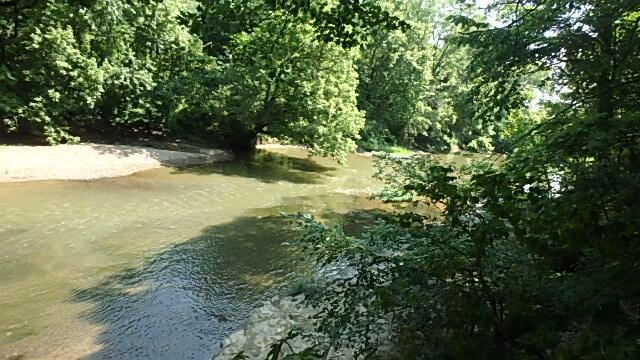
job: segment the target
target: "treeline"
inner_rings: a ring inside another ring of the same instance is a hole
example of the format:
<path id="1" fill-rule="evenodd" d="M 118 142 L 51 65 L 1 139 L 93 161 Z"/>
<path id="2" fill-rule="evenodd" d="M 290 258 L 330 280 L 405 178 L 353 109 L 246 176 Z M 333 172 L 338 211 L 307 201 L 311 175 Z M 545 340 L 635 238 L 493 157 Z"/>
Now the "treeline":
<path id="1" fill-rule="evenodd" d="M 474 50 L 451 39 L 460 27 L 445 19 L 456 10 L 480 18 L 472 9 L 439 0 L 367 1 L 356 7 L 348 1 L 277 2 L 266 0 L 120 0 L 54 1 L 20 0 L 0 2 L 0 134 L 22 134 L 50 143 L 77 141 L 79 136 L 101 134 L 108 136 L 164 136 L 194 138 L 233 148 L 251 148 L 261 135 L 307 145 L 320 154 L 339 157 L 359 145 L 370 149 L 398 145 L 445 151 L 452 144 L 471 149 L 491 148 L 509 135 L 502 126 L 521 112 L 482 113 L 483 96 L 472 83 L 479 80 L 468 66 Z"/>

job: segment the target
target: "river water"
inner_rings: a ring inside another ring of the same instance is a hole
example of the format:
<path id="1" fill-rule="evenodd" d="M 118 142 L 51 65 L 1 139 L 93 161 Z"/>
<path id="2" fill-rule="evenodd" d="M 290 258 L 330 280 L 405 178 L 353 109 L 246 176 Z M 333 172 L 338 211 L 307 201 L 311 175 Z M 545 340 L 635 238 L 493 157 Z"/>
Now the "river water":
<path id="1" fill-rule="evenodd" d="M 280 216 L 280 212 L 308 212 L 324 217 L 356 210 L 374 209 L 381 205 L 366 198 L 378 185 L 371 178 L 372 170 L 369 157 L 352 155 L 346 168 L 326 159 L 308 158 L 304 150 L 288 149 L 261 153 L 252 158 L 182 169 L 159 169 L 142 172 L 132 176 L 94 181 L 58 181 L 0 184 L 0 358 L 11 357 L 54 359 L 209 359 L 225 335 L 236 329 L 259 302 L 274 294 L 292 270 L 290 255 L 282 242 L 291 238 L 290 222 Z"/>
<path id="2" fill-rule="evenodd" d="M 281 244 L 293 236 L 290 222 L 281 213 L 310 212 L 321 218 L 340 221 L 344 214 L 365 214 L 385 206 L 367 197 L 381 185 L 371 178 L 373 171 L 370 157 L 350 155 L 346 168 L 326 159 L 308 157 L 304 150 L 283 149 L 225 163 L 179 169 L 161 168 L 125 177 L 92 181 L 53 181 L 0 184 L 0 359 L 210 359 L 225 336 L 237 329 L 260 302 L 274 295 L 295 270 L 289 248 Z"/>

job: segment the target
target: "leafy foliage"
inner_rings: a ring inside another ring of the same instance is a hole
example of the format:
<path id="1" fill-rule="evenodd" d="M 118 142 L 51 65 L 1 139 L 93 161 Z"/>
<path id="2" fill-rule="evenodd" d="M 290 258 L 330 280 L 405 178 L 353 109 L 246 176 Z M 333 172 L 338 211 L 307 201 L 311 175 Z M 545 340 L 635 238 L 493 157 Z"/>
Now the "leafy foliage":
<path id="1" fill-rule="evenodd" d="M 234 35 L 226 52 L 228 53 L 223 70 L 223 85 L 217 89 L 214 96 L 220 99 L 217 111 L 219 132 L 235 147 L 251 147 L 261 133 L 284 140 L 289 140 L 306 145 L 319 154 L 340 157 L 355 149 L 354 140 L 363 124 L 364 120 L 356 105 L 357 74 L 353 65 L 353 52 L 334 44 L 317 41 L 311 24 L 287 20 L 287 13 L 274 14 L 258 25 L 250 33 L 242 32 Z"/>
<path id="2" fill-rule="evenodd" d="M 1 24 L 3 72 L 1 97 L 9 99 L 0 103 L 0 117 L 7 129 L 39 132 L 51 143 L 74 139 L 68 134 L 72 127 L 78 129 L 98 123 L 104 127 L 124 124 L 128 128 L 144 130 L 163 129 L 163 99 L 157 96 L 163 84 L 186 69 L 195 57 L 200 55 L 200 43 L 182 22 L 184 18 L 195 11 L 197 3 L 193 1 L 158 0 L 125 2 L 97 1 L 82 3 L 67 1 L 26 2 L 18 1 L 15 8 L 0 9 L 5 15 L 13 11 L 14 18 L 3 18 Z"/>
<path id="3" fill-rule="evenodd" d="M 409 31 L 377 32 L 362 51 L 362 56 L 358 67 L 361 74 L 361 81 L 359 87 L 359 105 L 366 113 L 368 121 L 364 133 L 364 147 L 378 148 L 388 144 L 399 144 L 409 146 L 414 146 L 418 137 L 426 138 L 436 148 L 448 145 L 445 133 L 447 111 L 445 97 L 449 94 L 438 88 L 447 80 L 437 77 L 442 61 L 449 58 L 450 49 L 442 44 L 443 39 L 429 40 L 435 37 L 445 36 L 434 21 L 435 15 L 434 6 L 423 7 L 423 1 L 410 1 L 402 3 L 390 1 L 387 5 L 406 17 L 411 17 L 408 21 L 410 27 Z"/>
<path id="4" fill-rule="evenodd" d="M 358 66 L 361 76 L 358 92 L 360 106 L 366 113 L 367 120 L 361 145 L 366 148 L 377 149 L 394 144 L 434 151 L 448 151 L 451 145 L 474 150 L 489 150 L 503 141 L 501 130 L 509 116 L 513 119 L 518 113 L 520 122 L 525 123 L 530 121 L 526 111 L 528 104 L 523 97 L 525 88 L 522 77 L 514 77 L 513 86 L 505 97 L 510 107 L 508 111 L 494 111 L 494 101 L 488 102 L 483 100 L 498 97 L 497 84 L 484 78 L 471 61 L 474 56 L 474 48 L 457 39 L 456 35 L 462 28 L 447 20 L 451 14 L 465 15 L 473 18 L 483 19 L 476 10 L 447 1 L 436 0 L 422 1 L 381 1 L 394 14 L 407 22 L 409 28 L 402 31 L 379 31 L 365 44 Z"/>
<path id="5" fill-rule="evenodd" d="M 236 148 L 251 148 L 262 134 L 310 146 L 315 153 L 341 158 L 354 149 L 360 132 L 365 146 L 380 147 L 399 145 L 445 150 L 451 144 L 472 149 L 500 148 L 508 157 L 460 169 L 425 156 L 379 158 L 380 177 L 387 185 L 380 196 L 387 201 L 416 204 L 417 208 L 382 218 L 365 236 L 354 237 L 306 218 L 300 223 L 307 231 L 302 243 L 320 264 L 345 270 L 308 298 L 317 306 L 321 345 L 298 355 L 302 358 L 320 357 L 333 347 L 350 347 L 361 357 L 436 358 L 629 358 L 639 357 L 640 317 L 639 257 L 640 211 L 640 9 L 637 0 L 493 0 L 488 16 L 480 16 L 463 1 L 361 1 L 339 0 L 283 1 L 260 0 L 0 1 L 0 131 L 31 133 L 51 143 L 77 141 L 77 135 L 92 131 L 115 131 L 121 134 L 199 135 Z M 270 357 L 277 358 L 287 339 L 274 343 Z M 436 217 L 423 209 L 434 206 L 443 211 Z M 540 88 L 557 95 L 541 101 Z"/>
<path id="6" fill-rule="evenodd" d="M 340 158 L 355 148 L 354 142 L 363 124 L 363 116 L 356 107 L 356 89 L 358 78 L 353 64 L 358 52 L 347 48 L 357 45 L 370 29 L 397 28 L 405 25 L 372 2 L 309 2 L 158 0 L 73 2 L 61 1 L 32 2 L 19 0 L 1 4 L 0 37 L 2 65 L 0 73 L 0 116 L 3 132 L 31 133 L 51 143 L 77 140 L 76 134 L 107 132 L 122 134 L 197 136 L 238 148 L 248 148 L 254 145 L 259 134 L 264 134 L 310 146 L 315 152 Z M 336 19 L 347 21 L 337 27 Z"/>
<path id="7" fill-rule="evenodd" d="M 156 0 L 75 2 L 62 0 L 39 2 L 21 0 L 2 3 L 0 10 L 4 16 L 0 23 L 0 52 L 3 62 L 0 81 L 2 132 L 30 134 L 51 143 L 78 141 L 78 135 L 104 133 L 108 136 L 179 136 L 242 149 L 251 148 L 261 136 L 307 145 L 319 154 L 341 158 L 354 148 L 354 143 L 362 135 L 361 146 L 380 149 L 396 145 L 443 151 L 452 143 L 475 148 L 479 138 L 486 144 L 492 128 L 469 111 L 475 98 L 468 95 L 466 67 L 469 62 L 468 48 L 449 40 L 458 28 L 444 19 L 455 7 L 443 0 L 417 1 L 361 1 L 339 0 L 287 1 L 253 0 L 197 1 Z"/>
<path id="8" fill-rule="evenodd" d="M 319 330 L 334 340 L 319 347 L 350 346 L 362 357 L 397 358 L 638 358 L 640 288 L 636 278 L 639 270 L 640 198 L 640 129 L 637 86 L 639 39 L 637 2 L 622 1 L 584 1 L 496 1 L 493 5 L 507 25 L 495 28 L 468 18 L 462 19 L 468 27 L 463 41 L 476 46 L 473 66 L 496 86 L 507 86 L 516 78 L 547 70 L 554 85 L 563 88 L 562 96 L 548 104 L 538 123 L 522 131 L 510 144 L 514 151 L 505 159 L 459 168 L 422 155 L 409 158 L 381 157 L 379 177 L 387 184 L 380 197 L 388 201 L 418 204 L 417 210 L 387 216 L 362 237 L 347 236 L 338 228 L 328 228 L 308 218 L 301 222 L 307 233 L 301 243 L 323 266 L 341 264 L 347 274 L 331 280 L 324 292 L 315 292 L 310 301 L 319 308 Z M 433 205 L 443 210 L 440 216 L 429 216 L 419 209 Z M 509 102 L 497 102 L 504 114 L 513 108 Z"/>
<path id="9" fill-rule="evenodd" d="M 266 0 L 273 9 L 282 10 L 306 20 L 312 20 L 317 28 L 317 35 L 319 39 L 328 42 L 334 42 L 348 48 L 363 44 L 371 32 L 377 30 L 382 31 L 405 30 L 409 27 L 405 21 L 386 10 L 380 6 L 380 1 L 374 0 L 353 1 L 349 0 L 310 0 L 296 1 Z"/>

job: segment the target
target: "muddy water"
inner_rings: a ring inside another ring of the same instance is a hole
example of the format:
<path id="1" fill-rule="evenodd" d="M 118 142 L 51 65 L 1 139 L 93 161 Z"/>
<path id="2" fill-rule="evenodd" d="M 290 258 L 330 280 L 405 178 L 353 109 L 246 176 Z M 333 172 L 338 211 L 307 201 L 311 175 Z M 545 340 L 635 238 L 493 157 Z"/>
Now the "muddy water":
<path id="1" fill-rule="evenodd" d="M 0 184 L 0 358 L 83 359 L 210 359 L 224 337 L 240 326 L 253 308 L 276 291 L 293 273 L 291 255 L 281 243 L 292 237 L 289 221 L 280 216 L 281 212 L 305 212 L 335 219 L 346 213 L 365 213 L 382 205 L 367 198 L 380 185 L 370 178 L 373 172 L 370 157 L 351 155 L 346 168 L 326 159 L 308 158 L 304 150 L 287 149 L 260 153 L 250 159 L 182 169 L 155 169 L 126 177 L 93 181 L 40 182 Z"/>
<path id="2" fill-rule="evenodd" d="M 352 155 L 346 168 L 324 159 L 309 159 L 304 151 L 287 149 L 229 163 L 181 169 L 156 169 L 127 177 L 83 182 L 38 182 L 0 185 L 0 358 L 22 355 L 26 358 L 97 359 L 114 358 L 137 359 L 209 359 L 224 336 L 239 326 L 252 308 L 275 291 L 292 270 L 287 249 L 279 244 L 292 236 L 288 221 L 279 216 L 279 212 L 313 212 L 324 215 L 378 207 L 365 196 L 378 185 L 371 178 L 370 158 Z"/>

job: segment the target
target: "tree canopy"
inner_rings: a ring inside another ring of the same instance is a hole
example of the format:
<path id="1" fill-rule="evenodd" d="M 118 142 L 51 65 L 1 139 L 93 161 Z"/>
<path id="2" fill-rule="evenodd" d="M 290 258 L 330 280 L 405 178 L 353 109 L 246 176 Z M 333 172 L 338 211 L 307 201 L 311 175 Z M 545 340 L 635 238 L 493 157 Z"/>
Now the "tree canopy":
<path id="1" fill-rule="evenodd" d="M 0 8 L 0 56 L 2 60 L 0 75 L 0 132 L 7 138 L 24 136 L 50 143 L 71 142 L 98 135 L 106 138 L 131 137 L 182 137 L 239 149 L 249 149 L 263 136 L 308 146 L 317 153 L 340 158 L 358 146 L 375 149 L 388 145 L 399 145 L 429 150 L 447 150 L 451 144 L 477 149 L 491 148 L 489 127 L 475 120 L 468 108 L 473 99 L 465 82 L 473 81 L 467 74 L 470 48 L 451 39 L 459 27 L 445 18 L 459 8 L 446 1 L 378 1 L 322 0 L 304 1 L 236 0 L 214 1 L 205 0 L 75 1 L 15 1 L 3 2 Z"/>

